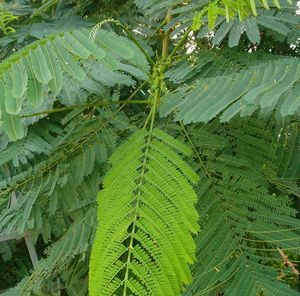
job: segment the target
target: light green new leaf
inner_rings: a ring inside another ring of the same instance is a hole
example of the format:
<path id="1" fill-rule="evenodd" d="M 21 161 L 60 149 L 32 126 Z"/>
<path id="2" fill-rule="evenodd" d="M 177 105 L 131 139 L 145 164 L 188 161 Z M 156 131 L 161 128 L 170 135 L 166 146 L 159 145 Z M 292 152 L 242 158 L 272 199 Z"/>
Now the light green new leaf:
<path id="1" fill-rule="evenodd" d="M 250 4 L 252 12 L 254 16 L 257 16 L 257 12 L 256 7 L 255 0 L 250 0 Z"/>
<path id="2" fill-rule="evenodd" d="M 208 27 L 209 29 L 213 29 L 215 25 L 218 14 L 218 7 L 216 3 L 211 2 L 208 6 L 207 14 L 208 16 Z"/>
<path id="3" fill-rule="evenodd" d="M 190 149 L 161 130 L 157 129 L 151 132 L 138 131 L 119 147 L 111 157 L 112 167 L 104 179 L 104 188 L 99 194 L 98 222 L 99 222 L 90 260 L 89 289 L 91 296 L 122 295 L 130 295 L 135 294 L 153 296 L 180 296 L 184 284 L 190 284 L 192 279 L 188 264 L 193 264 L 195 257 L 195 245 L 192 235 L 200 231 L 197 223 L 198 215 L 194 207 L 197 197 L 191 185 L 198 182 L 198 176 L 183 160 L 178 154 L 190 155 Z"/>
<path id="4" fill-rule="evenodd" d="M 192 30 L 195 31 L 199 30 L 201 26 L 202 17 L 202 13 L 200 13 L 202 12 L 198 13 L 194 16 L 192 26 Z"/>
<path id="5" fill-rule="evenodd" d="M 261 0 L 263 4 L 264 8 L 269 9 L 270 9 L 268 3 L 268 1 L 266 0 Z"/>

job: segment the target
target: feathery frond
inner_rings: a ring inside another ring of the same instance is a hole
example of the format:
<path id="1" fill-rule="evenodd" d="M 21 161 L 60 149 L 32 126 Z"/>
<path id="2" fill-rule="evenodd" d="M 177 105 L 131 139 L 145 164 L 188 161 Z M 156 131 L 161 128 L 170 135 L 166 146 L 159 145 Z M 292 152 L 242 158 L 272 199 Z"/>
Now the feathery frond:
<path id="1" fill-rule="evenodd" d="M 90 264 L 90 295 L 134 294 L 143 295 L 179 295 L 185 284 L 189 284 L 192 280 L 188 264 L 195 262 L 193 253 L 195 246 L 191 234 L 197 233 L 199 229 L 197 222 L 198 215 L 193 206 L 196 201 L 196 196 L 191 185 L 198 181 L 198 177 L 190 167 L 176 154 L 190 155 L 191 151 L 184 145 L 165 133 L 161 130 L 156 129 L 148 132 L 142 130 L 137 132 L 133 135 L 115 151 L 110 160 L 112 167 L 104 179 L 104 188 L 98 195 L 98 221 L 99 225 L 93 247 Z"/>
<path id="2" fill-rule="evenodd" d="M 188 130 L 192 142 L 203 160 L 205 168 L 209 173 L 208 177 L 204 175 L 203 167 L 199 165 L 199 173 L 204 181 L 199 183 L 198 194 L 199 198 L 198 209 L 201 214 L 200 222 L 202 229 L 196 240 L 197 246 L 197 262 L 193 267 L 193 282 L 184 295 L 215 295 L 222 292 L 226 295 L 257 295 L 264 292 L 268 295 L 299 295 L 286 285 L 279 282 L 280 272 L 274 267 L 274 263 L 280 261 L 279 248 L 298 255 L 300 251 L 300 242 L 299 233 L 300 225 L 299 220 L 295 218 L 295 211 L 291 206 L 291 199 L 285 195 L 285 191 L 276 185 L 280 168 L 276 159 L 276 144 L 272 129 L 255 118 L 233 120 L 228 124 L 221 124 L 216 120 L 210 124 L 192 127 Z"/>
<path id="3" fill-rule="evenodd" d="M 84 29 L 50 35 L 43 39 L 35 42 L 29 45 L 0 64 L 0 77 L 2 78 L 0 86 L 0 105 L 3 123 L 2 128 L 13 141 L 23 138 L 25 134 L 26 121 L 20 118 L 24 111 L 24 106 L 31 105 L 31 112 L 42 105 L 43 101 L 49 99 L 46 97 L 56 98 L 64 104 L 67 102 L 60 96 L 61 91 L 66 83 L 63 78 L 74 79 L 78 82 L 83 82 L 90 79 L 95 80 L 99 80 L 102 84 L 111 86 L 117 83 L 131 85 L 135 83 L 132 79 L 123 74 L 125 72 L 141 79 L 147 79 L 148 64 L 146 59 L 136 46 L 130 41 L 123 37 L 100 30 L 97 34 L 95 42 L 91 41 L 88 37 L 90 31 Z M 90 57 L 92 57 L 87 69 L 84 68 L 85 62 Z M 87 74 L 85 70 L 92 70 L 92 72 Z M 101 81 L 101 76 L 105 75 L 105 79 Z M 126 65 L 126 61 L 133 65 Z M 107 83 L 107 79 L 114 82 Z"/>
<path id="4" fill-rule="evenodd" d="M 226 22 L 225 16 L 222 20 L 218 22 L 218 26 L 215 31 L 212 41 L 214 46 L 218 46 L 229 34 L 228 43 L 229 47 L 233 47 L 238 45 L 242 34 L 246 33 L 247 36 L 250 41 L 255 44 L 259 44 L 261 39 L 260 35 L 262 31 L 271 30 L 278 33 L 286 38 L 288 37 L 290 32 L 294 30 L 297 26 L 298 22 L 298 16 L 296 15 L 296 11 L 295 6 L 287 6 L 279 10 L 274 8 L 269 10 L 258 9 L 258 17 L 248 17 L 244 20 L 241 21 L 237 18 L 228 22 Z"/>
<path id="5" fill-rule="evenodd" d="M 166 96 L 160 110 L 162 117 L 174 112 L 176 115 L 174 120 L 182 120 L 185 124 L 193 122 L 207 122 L 221 114 L 220 121 L 228 121 L 238 114 L 242 116 L 249 116 L 259 109 L 262 116 L 270 116 L 274 110 L 283 117 L 294 115 L 299 113 L 300 102 L 299 98 L 300 66 L 299 59 L 294 58 L 267 62 L 236 73 L 234 72 L 228 75 L 210 78 L 201 78 L 191 85 L 180 87 Z"/>

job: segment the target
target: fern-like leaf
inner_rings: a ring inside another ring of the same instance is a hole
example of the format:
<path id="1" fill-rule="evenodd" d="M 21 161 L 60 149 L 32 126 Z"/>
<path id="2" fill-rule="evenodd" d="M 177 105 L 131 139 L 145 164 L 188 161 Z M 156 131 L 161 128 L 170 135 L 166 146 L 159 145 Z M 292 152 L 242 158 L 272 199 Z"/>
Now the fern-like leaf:
<path id="1" fill-rule="evenodd" d="M 271 30 L 278 33 L 282 36 L 287 37 L 290 32 L 295 28 L 297 28 L 298 22 L 298 17 L 295 13 L 296 7 L 289 5 L 291 6 L 286 6 L 282 9 L 278 10 L 278 7 L 271 7 L 270 10 L 258 9 L 258 16 L 254 17 L 250 16 L 245 19 L 241 20 L 237 18 L 228 22 L 227 22 L 225 17 L 221 17 L 221 18 L 216 25 L 215 32 L 213 39 L 213 43 L 215 46 L 220 44 L 226 37 L 229 32 L 229 38 L 228 43 L 229 47 L 237 46 L 244 32 L 245 32 L 250 42 L 258 44 L 260 43 L 260 31 Z M 207 32 L 207 27 L 204 27 L 202 31 L 206 30 Z"/>
<path id="2" fill-rule="evenodd" d="M 188 129 L 190 141 L 199 154 L 199 159 L 203 159 L 203 163 L 198 165 L 201 179 L 207 179 L 198 186 L 199 208 L 202 230 L 196 239 L 197 247 L 197 262 L 193 268 L 193 282 L 183 295 L 188 296 L 197 295 L 214 296 L 221 294 L 227 296 L 254 295 L 300 295 L 287 285 L 279 280 L 281 260 L 278 249 L 299 255 L 299 220 L 295 216 L 296 211 L 291 205 L 291 198 L 285 194 L 289 184 L 284 185 L 282 180 L 277 176 L 277 172 L 282 173 L 282 164 L 277 161 L 273 128 L 273 123 L 266 124 L 253 117 L 252 118 L 233 120 L 227 124 L 220 124 L 217 119 L 208 124 L 195 126 Z M 278 153 L 287 154 L 279 149 Z M 298 134 L 294 132 L 293 138 Z"/>
<path id="3" fill-rule="evenodd" d="M 247 116 L 252 115 L 255 111 L 260 110 L 263 115 L 270 115 L 274 109 L 282 116 L 298 114 L 299 104 L 299 95 L 297 92 L 300 80 L 300 64 L 298 59 L 287 59 L 283 58 L 276 61 L 269 61 L 256 66 L 251 67 L 247 70 L 227 75 L 210 78 L 200 78 L 195 84 L 181 87 L 167 95 L 161 107 L 161 114 L 164 116 L 172 112 L 176 113 L 176 120 L 181 120 L 185 123 L 198 122 L 207 122 L 221 113 L 220 121 L 228 121 L 236 115 Z M 287 102 L 290 103 L 289 107 Z"/>
<path id="4" fill-rule="evenodd" d="M 25 126 L 29 124 L 24 120 L 20 120 L 18 116 L 26 109 L 28 113 L 33 113 L 37 111 L 35 108 L 42 107 L 44 102 L 48 95 L 48 91 L 51 91 L 50 96 L 52 100 L 58 99 L 65 105 L 65 98 L 59 96 L 62 89 L 66 90 L 68 81 L 72 79 L 72 84 L 76 83 L 79 89 L 83 87 L 78 82 L 84 83 L 90 79 L 95 80 L 102 75 L 93 75 L 89 70 L 89 63 L 110 81 L 109 86 L 124 82 L 129 85 L 135 84 L 134 80 L 121 72 L 127 72 L 133 75 L 141 75 L 136 79 L 146 79 L 149 66 L 147 61 L 141 52 L 134 43 L 125 38 L 112 33 L 106 32 L 100 29 L 94 41 L 88 38 L 89 34 L 88 30 L 83 29 L 81 30 L 75 30 L 53 34 L 30 44 L 0 63 L 0 78 L 3 82 L 0 87 L 3 88 L 4 95 L 0 97 L 2 114 L 3 128 L 11 140 L 15 141 L 23 137 L 25 133 Z M 134 65 L 129 67 L 124 62 Z M 92 77 L 86 77 L 89 73 Z M 118 78 L 119 82 L 115 82 Z"/>
<path id="5" fill-rule="evenodd" d="M 116 150 L 110 160 L 113 166 L 104 179 L 104 188 L 99 194 L 98 200 L 99 204 L 98 215 L 99 224 L 92 252 L 90 264 L 90 296 L 103 295 L 142 295 L 169 296 L 180 295 L 183 285 L 191 282 L 191 275 L 188 265 L 194 262 L 195 245 L 191 234 L 197 233 L 199 229 L 197 222 L 198 215 L 193 206 L 196 201 L 196 196 L 191 184 L 198 182 L 198 177 L 194 172 L 181 158 L 177 153 L 190 156 L 191 151 L 184 145 L 162 131 L 157 129 L 150 132 L 138 131 Z"/>

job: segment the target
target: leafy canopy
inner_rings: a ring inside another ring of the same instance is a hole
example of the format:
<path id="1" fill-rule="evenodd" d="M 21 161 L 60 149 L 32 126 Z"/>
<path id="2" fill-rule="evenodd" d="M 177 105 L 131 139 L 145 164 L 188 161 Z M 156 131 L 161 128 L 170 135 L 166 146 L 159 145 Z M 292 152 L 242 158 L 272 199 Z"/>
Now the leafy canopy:
<path id="1" fill-rule="evenodd" d="M 295 263 L 299 254 L 299 222 L 297 218 L 300 174 L 299 93 L 299 18 L 293 1 L 222 1 L 143 0 L 17 1 L 0 2 L 0 47 L 0 277 L 6 279 L 0 286 L 4 296 L 13 295 L 163 295 L 231 295 L 299 295 L 295 288 L 298 272 Z"/>

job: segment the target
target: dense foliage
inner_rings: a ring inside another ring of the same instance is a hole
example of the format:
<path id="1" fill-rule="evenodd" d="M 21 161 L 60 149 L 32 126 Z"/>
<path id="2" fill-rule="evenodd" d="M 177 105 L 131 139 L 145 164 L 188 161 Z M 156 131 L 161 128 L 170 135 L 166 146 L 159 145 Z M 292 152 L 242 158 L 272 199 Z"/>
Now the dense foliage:
<path id="1" fill-rule="evenodd" d="M 75 296 L 134 295 L 173 296 L 177 295 L 238 296 L 299 295 L 297 288 L 299 274 L 297 265 L 300 253 L 299 190 L 300 170 L 300 65 L 299 54 L 300 20 L 295 1 L 215 0 L 211 1 L 155 0 L 99 1 L 85 0 L 73 1 L 47 0 L 41 1 L 11 0 L 0 2 L 0 292 L 3 296 L 17 295 L 68 295 Z"/>

